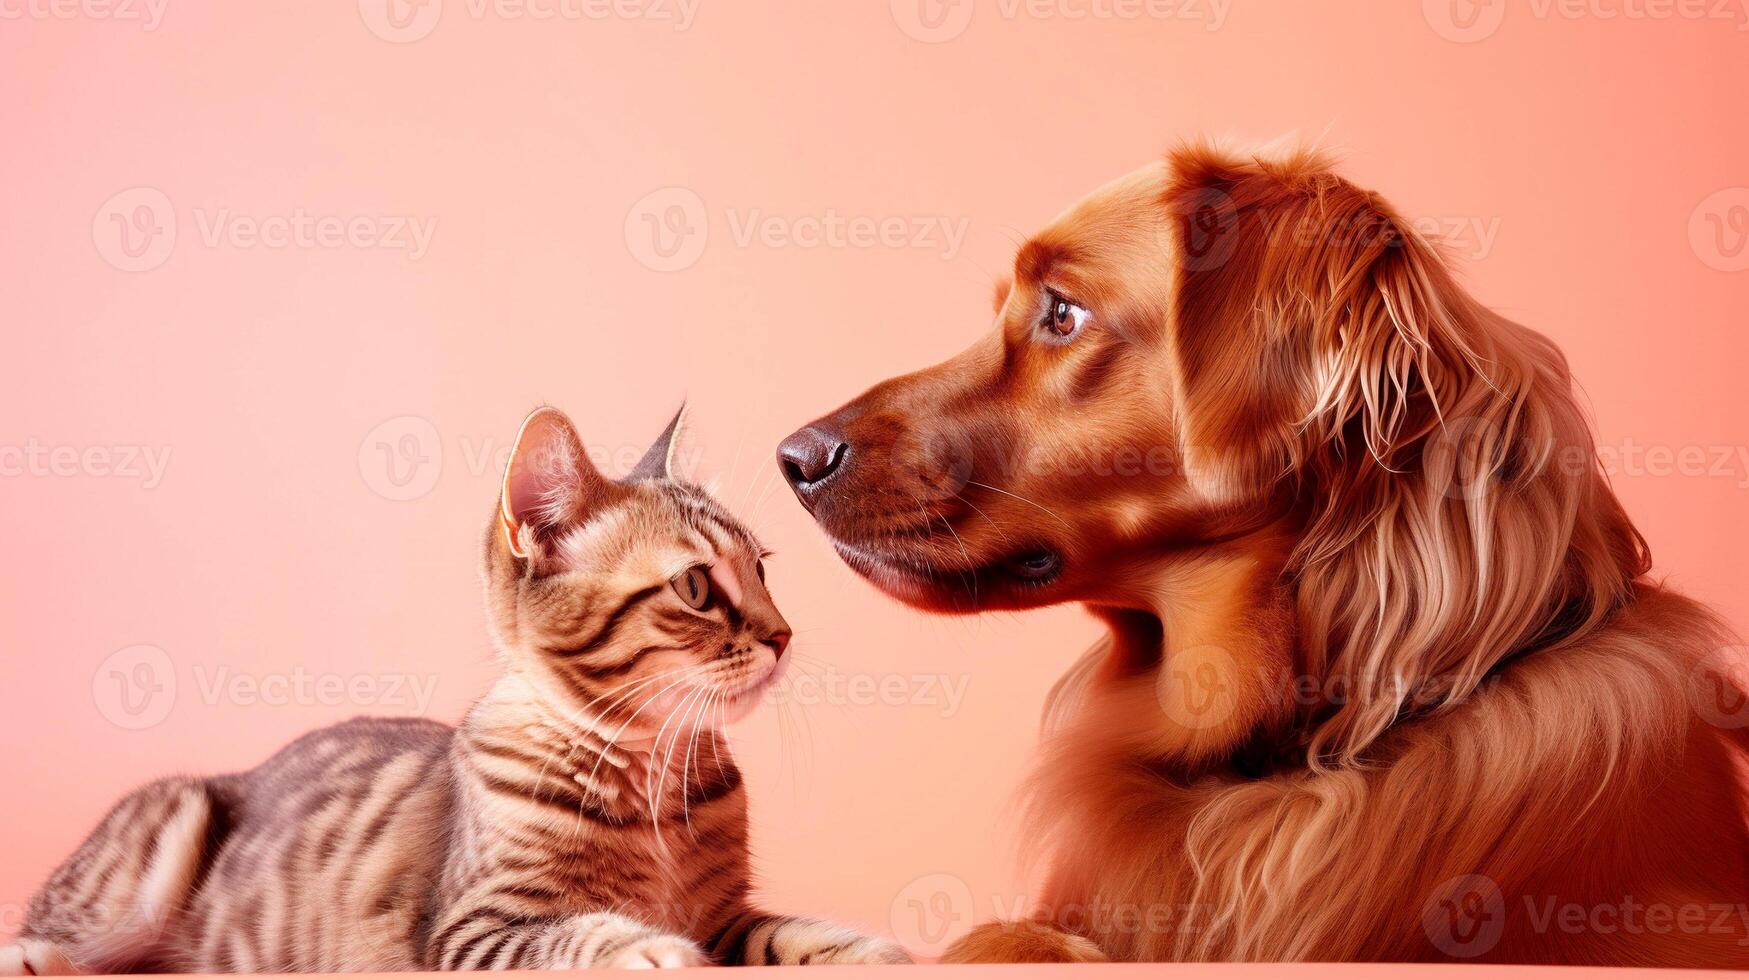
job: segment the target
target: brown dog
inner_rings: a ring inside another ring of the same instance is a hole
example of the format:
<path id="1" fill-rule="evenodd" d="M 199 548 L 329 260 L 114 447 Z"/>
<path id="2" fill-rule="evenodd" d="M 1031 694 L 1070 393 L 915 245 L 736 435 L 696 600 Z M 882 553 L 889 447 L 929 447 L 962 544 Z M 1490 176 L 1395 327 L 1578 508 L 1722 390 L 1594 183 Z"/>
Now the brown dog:
<path id="1" fill-rule="evenodd" d="M 1380 199 L 1341 180 L 1313 153 L 1262 161 L 1194 146 L 1096 191 L 1019 249 L 1011 282 L 998 287 L 996 331 L 948 363 L 885 382 L 784 440 L 778 464 L 846 561 L 885 591 L 924 609 L 961 612 L 1084 602 L 1110 630 L 1061 680 L 1048 705 L 1031 840 L 1047 872 L 1033 921 L 982 926 L 948 953 L 948 960 L 1443 960 L 1749 966 L 1749 840 L 1741 792 L 1749 720 L 1728 635 L 1706 610 L 1648 580 L 1649 552 L 1604 480 L 1562 356 L 1546 339 L 1485 309 L 1458 287 L 1435 250 Z"/>

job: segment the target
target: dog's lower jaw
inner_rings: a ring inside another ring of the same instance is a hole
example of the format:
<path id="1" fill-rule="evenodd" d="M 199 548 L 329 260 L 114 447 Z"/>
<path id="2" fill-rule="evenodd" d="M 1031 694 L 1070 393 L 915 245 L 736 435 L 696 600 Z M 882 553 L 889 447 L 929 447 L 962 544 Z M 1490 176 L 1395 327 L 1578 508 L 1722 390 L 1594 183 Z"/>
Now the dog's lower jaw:
<path id="1" fill-rule="evenodd" d="M 936 559 L 853 543 L 832 536 L 832 545 L 846 564 L 881 591 L 913 607 L 929 612 L 965 615 L 991 610 L 1033 608 L 1066 600 L 1052 597 L 1061 564 L 1055 553 L 1036 548 L 1032 553 L 1048 555 L 1051 565 L 1042 576 L 1034 571 L 1028 578 L 1005 570 L 1011 559 L 1006 556 L 976 564 L 970 554 Z"/>
<path id="2" fill-rule="evenodd" d="M 956 608 L 942 601 L 929 572 L 898 561 L 889 556 L 870 549 L 835 539 L 831 541 L 841 559 L 856 572 L 883 592 L 909 605 L 929 611 L 946 612 L 965 612 L 973 610 Z"/>

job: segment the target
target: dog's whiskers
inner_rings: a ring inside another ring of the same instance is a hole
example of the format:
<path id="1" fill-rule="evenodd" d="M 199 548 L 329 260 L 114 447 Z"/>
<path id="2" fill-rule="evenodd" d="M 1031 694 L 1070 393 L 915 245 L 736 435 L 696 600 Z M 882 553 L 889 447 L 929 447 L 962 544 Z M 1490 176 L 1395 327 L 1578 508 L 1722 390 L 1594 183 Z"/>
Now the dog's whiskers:
<path id="1" fill-rule="evenodd" d="M 967 480 L 967 486 L 975 486 L 1008 496 L 1037 508 L 1061 523 L 1068 527 L 1072 527 L 1068 521 L 1049 508 L 1024 496 L 987 484 L 972 480 Z"/>

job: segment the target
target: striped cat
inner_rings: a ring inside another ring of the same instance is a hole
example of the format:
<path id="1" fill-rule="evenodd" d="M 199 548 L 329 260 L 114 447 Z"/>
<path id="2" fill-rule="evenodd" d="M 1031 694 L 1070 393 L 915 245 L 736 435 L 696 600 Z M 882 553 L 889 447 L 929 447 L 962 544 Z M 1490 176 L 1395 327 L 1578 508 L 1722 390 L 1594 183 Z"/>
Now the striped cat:
<path id="1" fill-rule="evenodd" d="M 745 790 L 719 729 L 750 710 L 777 672 L 791 634 L 765 588 L 761 549 L 751 534 L 701 489 L 676 479 L 670 469 L 678 417 L 627 479 L 610 481 L 593 468 L 569 419 L 545 408 L 526 419 L 512 454 L 484 549 L 485 597 L 506 673 L 455 729 L 422 719 L 359 719 L 308 734 L 246 774 L 161 780 L 126 797 L 31 901 L 22 938 L 0 949 L 0 976 L 92 972 L 311 972 L 909 962 L 898 945 L 826 923 L 763 913 L 750 905 Z"/>

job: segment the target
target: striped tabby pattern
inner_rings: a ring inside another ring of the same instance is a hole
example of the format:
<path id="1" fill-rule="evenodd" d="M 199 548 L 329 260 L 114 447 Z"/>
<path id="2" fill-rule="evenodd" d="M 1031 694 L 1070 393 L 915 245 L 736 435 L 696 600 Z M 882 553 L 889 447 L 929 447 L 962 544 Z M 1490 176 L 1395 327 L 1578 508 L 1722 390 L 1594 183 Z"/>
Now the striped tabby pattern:
<path id="1" fill-rule="evenodd" d="M 746 792 L 720 727 L 751 709 L 778 669 L 790 632 L 764 588 L 761 550 L 751 534 L 701 489 L 674 479 L 669 467 L 678 418 L 629 478 L 612 482 L 594 471 L 568 418 L 544 408 L 524 423 L 485 546 L 486 597 L 505 673 L 456 728 L 420 719 L 359 719 L 308 734 L 246 774 L 161 780 L 126 797 L 32 899 L 22 938 L 0 949 L 0 976 L 92 972 L 325 972 L 908 962 L 899 946 L 828 924 L 762 912 L 749 903 Z"/>

